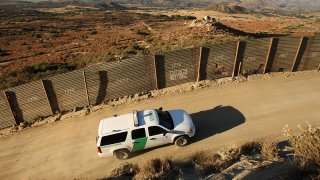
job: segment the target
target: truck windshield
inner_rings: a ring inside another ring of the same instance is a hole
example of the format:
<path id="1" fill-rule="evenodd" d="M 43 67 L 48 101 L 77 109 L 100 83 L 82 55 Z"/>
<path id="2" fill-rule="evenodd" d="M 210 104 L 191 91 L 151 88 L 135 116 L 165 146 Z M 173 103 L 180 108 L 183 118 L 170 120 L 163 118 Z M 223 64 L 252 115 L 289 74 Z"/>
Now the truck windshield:
<path id="1" fill-rule="evenodd" d="M 161 111 L 157 110 L 159 118 L 159 121 L 160 125 L 164 126 L 165 127 L 170 130 L 172 130 L 174 128 L 174 124 L 171 116 L 168 111 Z"/>

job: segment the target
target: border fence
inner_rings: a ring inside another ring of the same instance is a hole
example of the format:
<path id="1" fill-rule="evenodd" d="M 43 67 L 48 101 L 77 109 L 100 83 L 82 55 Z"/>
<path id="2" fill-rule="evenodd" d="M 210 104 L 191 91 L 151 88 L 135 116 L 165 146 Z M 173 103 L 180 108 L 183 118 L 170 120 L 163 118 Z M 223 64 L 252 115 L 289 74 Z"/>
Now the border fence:
<path id="1" fill-rule="evenodd" d="M 234 77 L 239 75 L 262 74 L 270 72 L 289 72 L 309 70 L 320 70 L 320 36 L 313 37 L 282 37 L 254 39 L 243 41 L 222 43 L 210 46 L 200 47 L 196 47 L 175 51 L 150 55 L 146 55 L 125 60 L 93 65 L 85 68 L 38 81 L 7 89 L 0 92 L 0 129 L 6 128 L 24 122 L 32 122 L 41 117 L 46 117 L 57 113 L 75 109 L 76 108 L 100 104 L 106 101 L 141 92 L 160 89 L 186 83 L 209 79 L 210 80 L 225 77 Z"/>

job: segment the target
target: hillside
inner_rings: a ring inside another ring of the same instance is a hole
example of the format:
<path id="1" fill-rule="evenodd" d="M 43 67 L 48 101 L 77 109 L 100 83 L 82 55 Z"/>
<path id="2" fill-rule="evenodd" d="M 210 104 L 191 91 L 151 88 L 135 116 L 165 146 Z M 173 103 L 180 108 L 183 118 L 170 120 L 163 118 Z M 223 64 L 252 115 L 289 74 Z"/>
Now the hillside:
<path id="1" fill-rule="evenodd" d="M 253 11 L 238 5 L 231 5 L 231 6 L 219 4 L 215 4 L 213 5 L 209 5 L 205 8 L 208 10 L 211 10 L 220 12 L 225 13 L 239 13 L 241 14 L 252 13 Z"/>
<path id="2" fill-rule="evenodd" d="M 320 7 L 320 1 L 308 0 L 153 0 L 155 1 L 149 0 L 116 0 L 115 2 L 123 3 L 138 4 L 153 5 L 168 6 L 172 6 L 189 7 L 202 6 L 202 7 L 215 4 L 218 5 L 222 5 L 233 6 L 235 5 L 240 6 L 251 9 L 274 9 L 297 10 L 305 10 L 303 9 L 312 10 L 318 10 Z"/>
<path id="3" fill-rule="evenodd" d="M 80 0 L 76 1 L 64 0 L 53 0 L 53 2 L 70 2 L 74 3 L 76 2 L 80 3 L 93 4 L 104 4 L 108 7 L 124 9 L 124 7 L 116 3 L 125 4 L 131 4 L 151 6 L 162 6 L 174 8 L 202 7 L 205 7 L 211 5 L 221 5 L 233 7 L 234 5 L 239 6 L 250 9 L 267 9 L 280 10 L 278 9 L 285 10 L 316 10 L 320 9 L 320 1 L 308 0 L 111 0 Z M 0 0 L 0 4 L 10 4 L 19 2 L 21 1 L 15 0 Z M 31 2 L 36 2 L 47 1 L 49 0 L 28 0 Z"/>

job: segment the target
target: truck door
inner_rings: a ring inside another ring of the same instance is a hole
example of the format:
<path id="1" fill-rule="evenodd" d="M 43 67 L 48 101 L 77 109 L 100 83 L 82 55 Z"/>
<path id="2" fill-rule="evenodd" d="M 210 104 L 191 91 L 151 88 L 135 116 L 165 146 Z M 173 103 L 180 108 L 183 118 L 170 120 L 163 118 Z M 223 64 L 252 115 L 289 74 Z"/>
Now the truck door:
<path id="1" fill-rule="evenodd" d="M 146 143 L 147 145 L 147 140 L 148 138 L 146 136 L 145 128 L 141 128 L 137 129 L 131 131 L 132 144 L 133 144 L 132 149 L 133 153 L 135 151 L 137 151 L 145 149 Z"/>
<path id="2" fill-rule="evenodd" d="M 163 145 L 165 144 L 169 144 L 170 143 L 170 139 L 169 135 L 166 130 L 158 126 L 149 126 L 148 129 L 148 138 L 147 143 L 145 148 L 150 148 Z M 166 133 L 165 135 L 163 134 Z"/>

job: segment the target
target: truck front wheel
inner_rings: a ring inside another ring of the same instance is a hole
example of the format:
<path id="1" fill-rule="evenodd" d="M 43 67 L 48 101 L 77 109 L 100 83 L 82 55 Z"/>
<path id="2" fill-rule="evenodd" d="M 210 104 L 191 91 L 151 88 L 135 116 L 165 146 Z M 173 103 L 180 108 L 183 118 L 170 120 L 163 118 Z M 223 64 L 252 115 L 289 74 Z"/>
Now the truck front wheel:
<path id="1" fill-rule="evenodd" d="M 186 146 L 189 142 L 189 137 L 185 136 L 182 136 L 178 137 L 175 141 L 175 145 L 179 146 L 180 147 Z"/>

